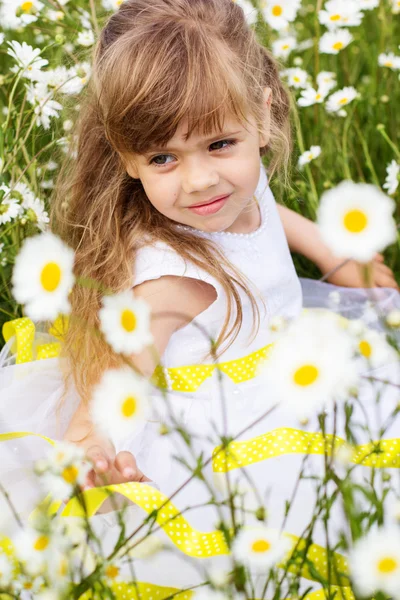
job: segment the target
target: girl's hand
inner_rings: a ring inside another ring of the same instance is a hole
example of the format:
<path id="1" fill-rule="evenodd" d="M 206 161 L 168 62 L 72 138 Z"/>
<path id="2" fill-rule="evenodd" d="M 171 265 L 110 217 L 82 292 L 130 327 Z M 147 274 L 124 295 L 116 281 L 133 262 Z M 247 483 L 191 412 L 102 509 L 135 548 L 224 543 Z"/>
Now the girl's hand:
<path id="1" fill-rule="evenodd" d="M 393 288 L 400 291 L 399 287 L 392 271 L 388 266 L 384 264 L 384 258 L 382 254 L 376 254 L 371 263 L 371 286 L 367 285 L 363 277 L 361 268 L 363 265 L 353 260 L 350 260 L 331 275 L 325 280 L 338 286 L 349 287 L 386 287 Z M 317 264 L 324 275 L 330 272 L 342 263 L 344 259 L 338 259 L 332 256 Z"/>
<path id="2" fill-rule="evenodd" d="M 144 474 L 143 474 L 137 466 L 135 457 L 128 451 L 122 451 L 117 454 L 109 451 L 108 447 L 99 444 L 95 444 L 86 449 L 86 457 L 92 462 L 93 467 L 87 476 L 86 485 L 85 489 L 112 484 L 125 483 L 130 481 L 139 482 L 152 481 Z"/>

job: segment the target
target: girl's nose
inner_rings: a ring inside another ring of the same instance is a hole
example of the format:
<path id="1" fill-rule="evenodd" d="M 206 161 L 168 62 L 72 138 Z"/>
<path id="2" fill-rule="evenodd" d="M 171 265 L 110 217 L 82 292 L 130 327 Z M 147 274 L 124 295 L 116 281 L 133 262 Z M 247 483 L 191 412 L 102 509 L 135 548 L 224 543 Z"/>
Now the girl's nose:
<path id="1" fill-rule="evenodd" d="M 203 162 L 195 163 L 186 168 L 182 176 L 182 188 L 186 194 L 191 194 L 204 191 L 214 186 L 218 186 L 220 179 L 218 174 L 214 167 L 208 165 Z"/>

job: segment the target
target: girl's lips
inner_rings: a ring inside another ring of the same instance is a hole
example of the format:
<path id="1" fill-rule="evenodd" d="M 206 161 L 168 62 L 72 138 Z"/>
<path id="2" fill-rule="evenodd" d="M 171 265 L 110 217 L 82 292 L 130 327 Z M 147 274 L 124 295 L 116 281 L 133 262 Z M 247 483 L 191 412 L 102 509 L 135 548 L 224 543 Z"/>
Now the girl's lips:
<path id="1" fill-rule="evenodd" d="M 191 211 L 199 215 L 206 215 L 213 214 L 219 211 L 224 205 L 228 199 L 230 194 L 222 198 L 211 203 L 200 206 L 196 206 L 188 207 Z"/>

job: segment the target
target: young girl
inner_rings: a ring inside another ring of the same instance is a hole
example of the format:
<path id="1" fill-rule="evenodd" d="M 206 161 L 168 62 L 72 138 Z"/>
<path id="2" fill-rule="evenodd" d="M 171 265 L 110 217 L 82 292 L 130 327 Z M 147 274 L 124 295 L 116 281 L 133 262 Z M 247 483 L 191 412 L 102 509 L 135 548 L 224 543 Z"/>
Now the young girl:
<path id="1" fill-rule="evenodd" d="M 114 292 L 129 290 L 149 304 L 153 315 L 151 329 L 168 388 L 169 410 L 160 392 L 151 397 L 154 415 L 139 434 L 112 440 L 93 429 L 90 410 L 91 392 L 105 370 L 124 363 L 92 329 L 99 326 L 100 291 L 94 287 L 76 286 L 71 293 L 72 312 L 59 357 L 14 366 L 7 346 L 2 353 L 1 432 L 30 431 L 81 445 L 94 465 L 87 482 L 89 488 L 110 483 L 143 482 L 148 498 L 129 510 L 134 527 L 153 509 L 151 494 L 157 488 L 173 502 L 186 518 L 154 533 L 166 546 L 150 560 L 135 558 L 135 577 L 144 584 L 141 598 L 167 597 L 163 586 L 182 589 L 203 582 L 205 567 L 231 564 L 214 534 L 220 514 L 217 507 L 209 504 L 210 492 L 224 494 L 210 462 L 202 469 L 209 486 L 196 477 L 183 486 L 191 472 L 176 455 L 194 467 L 201 452 L 205 463 L 224 433 L 248 441 L 283 427 L 299 430 L 299 421 L 277 411 L 257 423 L 257 419 L 273 404 L 274 391 L 265 388 L 255 369 L 279 334 L 271 326 L 277 316 L 289 320 L 299 315 L 303 306 L 334 307 L 350 319 L 365 315 L 369 297 L 355 264 L 348 263 L 330 277 L 331 284 L 297 278 L 289 250 L 305 254 L 326 274 L 340 264 L 319 237 L 316 225 L 285 207 L 276 204 L 268 183 L 276 172 L 286 173 L 291 149 L 288 94 L 279 78 L 276 62 L 247 26 L 242 9 L 230 0 L 125 0 L 103 29 L 95 51 L 91 89 L 79 116 L 77 156 L 72 168 L 63 167 L 52 207 L 52 230 L 75 250 L 77 275 L 93 279 Z M 268 524 L 299 536 L 312 517 L 311 485 L 302 481 L 289 516 L 284 520 L 285 503 L 291 496 L 303 455 L 284 452 L 246 467 L 267 506 Z M 4 441 L 0 448 L 5 479 L 21 490 L 18 499 L 22 515 L 32 510 L 33 496 L 28 494 L 27 467 L 47 449 L 43 439 Z M 381 311 L 400 307 L 398 287 L 392 273 L 378 254 L 373 262 L 373 282 Z M 94 516 L 107 549 L 118 534 L 114 512 Z M 148 349 L 131 358 L 144 375 L 152 376 L 158 362 Z M 191 449 L 173 427 L 174 419 L 190 433 Z M 56 412 L 64 392 L 61 429 L 56 430 Z M 313 541 L 324 544 L 323 526 L 318 523 Z M 218 367 L 210 354 L 210 336 L 215 342 Z M 340 292 L 342 302 L 335 306 L 332 291 Z M 133 597 L 128 590 L 117 589 L 120 598 Z M 260 158 L 268 163 L 267 173 Z"/>

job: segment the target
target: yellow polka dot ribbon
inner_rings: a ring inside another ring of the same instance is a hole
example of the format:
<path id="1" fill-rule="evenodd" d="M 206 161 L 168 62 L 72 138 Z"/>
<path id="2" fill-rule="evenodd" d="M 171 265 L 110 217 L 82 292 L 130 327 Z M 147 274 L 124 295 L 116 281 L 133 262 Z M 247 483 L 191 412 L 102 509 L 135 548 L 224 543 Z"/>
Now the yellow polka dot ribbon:
<path id="1" fill-rule="evenodd" d="M 6 343 L 15 335 L 15 339 L 10 351 L 16 354 L 16 363 L 19 364 L 30 362 L 34 360 L 38 360 L 55 357 L 59 355 L 61 347 L 61 342 L 48 343 L 36 346 L 36 357 L 34 353 L 35 325 L 32 320 L 26 317 L 22 317 L 11 321 L 5 322 L 2 329 L 3 336 Z M 62 341 L 62 333 L 65 329 L 66 317 L 60 315 L 55 321 L 49 329 L 48 332 Z"/>
<path id="2" fill-rule="evenodd" d="M 153 383 L 160 388 L 183 392 L 195 392 L 213 373 L 217 369 L 224 373 L 236 383 L 244 382 L 254 378 L 258 367 L 268 356 L 273 344 L 269 344 L 241 358 L 214 364 L 197 364 L 168 368 L 158 365 L 151 378 Z M 34 358 L 33 345 L 35 334 L 35 325 L 29 318 L 25 317 L 6 322 L 3 326 L 3 335 L 6 342 L 15 334 L 16 342 L 11 350 L 17 355 L 16 360 L 17 364 L 43 359 L 56 357 L 60 354 L 62 338 L 68 323 L 67 318 L 60 316 L 49 329 L 49 333 L 60 339 L 60 342 L 38 345 Z"/>
<path id="3" fill-rule="evenodd" d="M 245 466 L 275 457 L 290 454 L 322 454 L 326 453 L 330 456 L 344 446 L 349 449 L 349 458 L 350 462 L 364 466 L 378 468 L 400 468 L 400 438 L 381 440 L 362 445 L 350 446 L 340 437 L 329 434 L 324 435 L 320 432 L 308 432 L 300 430 L 287 428 L 279 428 L 251 439 L 242 441 L 231 441 L 223 451 L 222 446 L 217 446 L 213 452 L 213 470 L 217 472 L 224 472 Z"/>
<path id="4" fill-rule="evenodd" d="M 250 380 L 256 376 L 257 369 L 262 362 L 267 359 L 273 344 L 269 344 L 250 354 L 238 359 L 212 364 L 188 365 L 179 367 L 167 368 L 158 365 L 153 373 L 152 380 L 155 385 L 160 388 L 183 392 L 195 392 L 214 372 L 217 369 L 224 373 L 235 383 L 241 383 Z"/>

